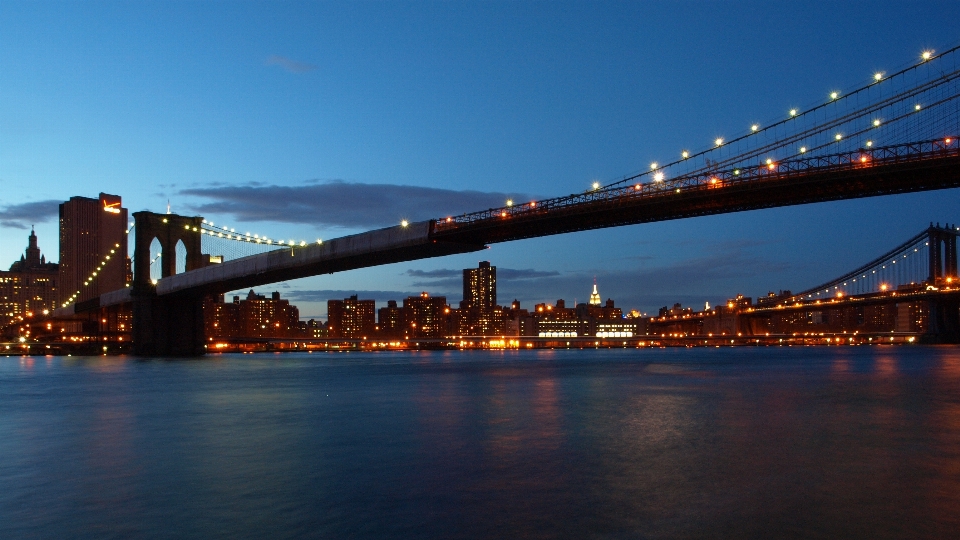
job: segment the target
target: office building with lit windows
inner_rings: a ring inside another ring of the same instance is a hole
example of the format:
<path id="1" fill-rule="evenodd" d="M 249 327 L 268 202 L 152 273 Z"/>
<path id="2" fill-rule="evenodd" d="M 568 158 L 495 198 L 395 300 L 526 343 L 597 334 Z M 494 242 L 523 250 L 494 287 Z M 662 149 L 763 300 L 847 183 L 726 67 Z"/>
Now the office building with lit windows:
<path id="1" fill-rule="evenodd" d="M 353 339 L 374 338 L 376 330 L 376 309 L 374 300 L 359 300 L 356 294 L 343 300 L 328 300 L 327 325 L 328 337 L 335 338 Z"/>
<path id="2" fill-rule="evenodd" d="M 126 287 L 131 277 L 127 246 L 126 230 L 128 225 L 127 209 L 121 207 L 121 196 L 100 193 L 99 198 L 73 197 L 59 205 L 60 246 L 59 281 L 59 302 L 65 302 L 79 293 L 73 300 L 80 302 L 97 297 L 101 294 Z"/>
<path id="3" fill-rule="evenodd" d="M 28 314 L 42 314 L 44 310 L 54 310 L 58 300 L 57 284 L 59 275 L 58 265 L 47 261 L 40 251 L 36 234 L 31 229 L 25 254 L 10 266 L 9 271 L 0 271 L 0 325 L 17 321 L 19 317 L 24 317 Z"/>

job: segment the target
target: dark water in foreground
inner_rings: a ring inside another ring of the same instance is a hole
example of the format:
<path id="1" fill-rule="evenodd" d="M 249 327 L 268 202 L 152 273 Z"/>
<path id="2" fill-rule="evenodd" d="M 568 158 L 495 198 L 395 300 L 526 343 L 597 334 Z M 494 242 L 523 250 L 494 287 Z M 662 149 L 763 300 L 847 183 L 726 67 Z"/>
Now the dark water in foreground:
<path id="1" fill-rule="evenodd" d="M 128 358 L 0 357 L 0 538 L 395 538 L 958 537 L 960 533 L 960 348 L 798 348 L 302 354 L 226 356 L 187 361 L 139 361 Z"/>

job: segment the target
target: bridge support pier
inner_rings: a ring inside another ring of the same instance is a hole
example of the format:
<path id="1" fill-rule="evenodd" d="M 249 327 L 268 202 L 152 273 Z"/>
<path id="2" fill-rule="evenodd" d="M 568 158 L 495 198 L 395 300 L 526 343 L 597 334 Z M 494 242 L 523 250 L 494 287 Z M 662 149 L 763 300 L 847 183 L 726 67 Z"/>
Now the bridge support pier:
<path id="1" fill-rule="evenodd" d="M 206 353 L 203 312 L 203 298 L 183 295 L 173 295 L 157 296 L 154 291 L 143 291 L 144 294 L 133 294 L 133 353 L 138 356 L 159 357 L 185 357 L 202 356 Z"/>
<path id="2" fill-rule="evenodd" d="M 954 344 L 960 343 L 960 299 L 953 297 L 929 301 L 929 319 L 927 331 L 922 341 L 927 343 Z"/>

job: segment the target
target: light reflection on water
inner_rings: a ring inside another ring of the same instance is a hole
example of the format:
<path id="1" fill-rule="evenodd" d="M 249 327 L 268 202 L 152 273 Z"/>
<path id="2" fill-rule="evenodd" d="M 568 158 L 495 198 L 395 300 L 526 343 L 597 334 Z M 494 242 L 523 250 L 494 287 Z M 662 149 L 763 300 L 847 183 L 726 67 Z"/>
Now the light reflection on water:
<path id="1" fill-rule="evenodd" d="M 799 348 L 371 353 L 219 356 L 185 361 L 98 357 L 0 358 L 0 538 L 341 538 L 476 538 L 499 537 L 565 538 L 786 537 L 942 537 L 960 534 L 960 349 L 944 347 Z"/>

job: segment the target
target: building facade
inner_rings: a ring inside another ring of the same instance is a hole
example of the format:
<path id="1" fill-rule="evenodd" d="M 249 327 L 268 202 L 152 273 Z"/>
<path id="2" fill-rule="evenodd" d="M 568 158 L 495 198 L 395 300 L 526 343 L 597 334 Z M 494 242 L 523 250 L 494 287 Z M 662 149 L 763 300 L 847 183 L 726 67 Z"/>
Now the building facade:
<path id="1" fill-rule="evenodd" d="M 128 216 L 119 196 L 100 193 L 99 198 L 74 197 L 59 205 L 60 246 L 59 283 L 59 302 L 64 303 L 71 299 L 80 302 L 97 297 L 101 294 L 126 287 L 131 277 L 126 234 Z"/>
<path id="2" fill-rule="evenodd" d="M 296 338 L 305 336 L 304 326 L 300 322 L 298 308 L 290 304 L 288 300 L 281 299 L 279 292 L 273 292 L 270 298 L 250 290 L 245 299 L 241 300 L 239 296 L 234 296 L 232 303 L 225 303 L 222 295 L 204 304 L 204 320 L 206 336 L 213 339 L 234 338 L 256 339 L 263 338 Z"/>
<path id="3" fill-rule="evenodd" d="M 328 336 L 332 338 L 357 339 L 374 338 L 376 331 L 376 309 L 374 300 L 359 300 L 356 294 L 343 300 L 328 300 L 328 317 L 327 328 Z"/>
<path id="4" fill-rule="evenodd" d="M 58 300 L 58 286 L 59 272 L 57 263 L 48 263 L 39 248 L 36 233 L 31 229 L 25 254 L 10 266 L 9 271 L 0 271 L 0 323 L 5 324 L 13 323 L 29 313 L 41 313 L 45 310 L 55 310 Z"/>

